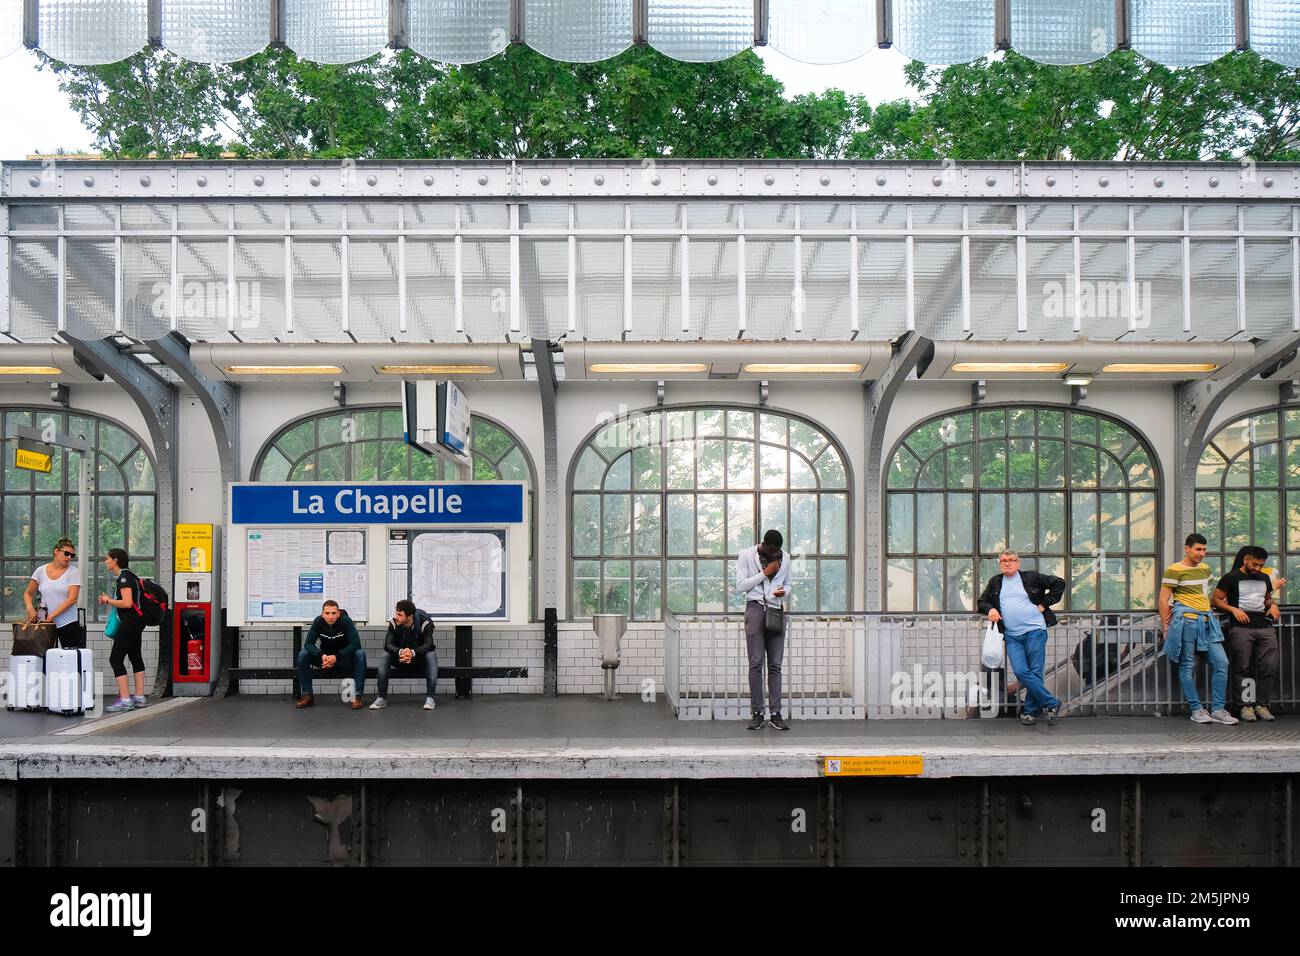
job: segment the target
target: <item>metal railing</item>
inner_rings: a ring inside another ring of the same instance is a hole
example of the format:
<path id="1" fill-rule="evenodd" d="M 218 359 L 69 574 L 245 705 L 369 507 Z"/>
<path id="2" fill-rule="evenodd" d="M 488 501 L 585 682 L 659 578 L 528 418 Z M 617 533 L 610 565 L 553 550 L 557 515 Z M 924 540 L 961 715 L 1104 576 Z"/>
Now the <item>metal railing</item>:
<path id="1" fill-rule="evenodd" d="M 743 615 L 707 615 L 680 617 L 667 613 L 665 622 L 664 681 L 674 711 L 679 719 L 743 719 L 751 713 Z M 783 714 L 795 719 L 843 719 L 866 716 L 861 701 L 854 698 L 853 687 L 863 685 L 854 675 L 855 648 L 862 646 L 865 634 L 860 617 L 829 618 L 791 614 L 787 616 L 783 677 Z"/>
<path id="2" fill-rule="evenodd" d="M 828 617 L 788 614 L 784 677 L 787 715 L 796 718 L 962 718 L 1016 714 L 1022 693 L 1004 657 L 1002 668 L 992 673 L 981 665 L 980 652 L 987 621 L 973 614 L 874 614 Z M 1044 673 L 1046 686 L 1062 701 L 1062 715 L 1180 714 L 1186 712 L 1175 665 L 1161 653 L 1163 638 L 1155 612 L 1062 614 L 1057 626 L 1050 628 Z M 665 687 L 679 719 L 740 719 L 749 715 L 748 669 L 742 616 L 675 617 L 668 614 L 665 626 Z M 1287 608 L 1279 626 L 1279 679 L 1275 705 L 1287 710 L 1300 705 L 1300 609 Z M 1209 701 L 1209 670 L 1203 660 L 1196 667 L 1203 700 Z"/>

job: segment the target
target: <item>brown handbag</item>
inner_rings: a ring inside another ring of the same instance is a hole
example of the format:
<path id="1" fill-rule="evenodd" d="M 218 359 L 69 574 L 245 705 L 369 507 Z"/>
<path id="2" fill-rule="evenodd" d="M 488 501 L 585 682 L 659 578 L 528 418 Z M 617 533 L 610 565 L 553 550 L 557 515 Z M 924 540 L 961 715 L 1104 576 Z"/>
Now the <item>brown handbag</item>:
<path id="1" fill-rule="evenodd" d="M 13 627 L 13 647 L 11 652 L 12 656 L 34 656 L 43 657 L 47 651 L 58 646 L 55 625 L 51 622 L 37 622 L 15 623 Z"/>

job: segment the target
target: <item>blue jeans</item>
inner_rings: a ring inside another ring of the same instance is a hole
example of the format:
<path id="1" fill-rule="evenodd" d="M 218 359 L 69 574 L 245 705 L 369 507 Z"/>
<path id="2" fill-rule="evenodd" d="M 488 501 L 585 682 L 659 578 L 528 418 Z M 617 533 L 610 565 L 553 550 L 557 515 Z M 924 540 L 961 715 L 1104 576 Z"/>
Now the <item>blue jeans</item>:
<path id="1" fill-rule="evenodd" d="M 1196 653 L 1196 633 L 1185 630 L 1179 662 L 1178 674 L 1183 693 L 1190 709 L 1194 712 L 1202 707 L 1195 677 Z M 1207 653 L 1207 658 L 1212 670 L 1211 688 L 1212 704 L 1211 710 L 1225 709 L 1228 680 L 1228 659 L 1221 642 L 1210 643 Z"/>
<path id="2" fill-rule="evenodd" d="M 410 665 L 399 665 L 394 655 L 385 652 L 378 665 L 378 687 L 377 696 L 386 697 L 391 670 L 395 666 L 421 667 L 418 661 L 413 659 Z M 434 697 L 438 674 L 438 665 L 435 651 L 431 650 L 424 655 L 425 660 L 423 666 L 425 673 L 427 696 Z"/>
<path id="3" fill-rule="evenodd" d="M 1008 660 L 1019 682 L 1027 691 L 1027 698 L 1023 707 L 1023 712 L 1032 716 L 1044 709 L 1058 709 L 1061 703 L 1044 686 L 1045 651 L 1048 635 L 1046 630 L 1041 628 L 1017 635 L 1006 634 L 1004 638 Z"/>
<path id="4" fill-rule="evenodd" d="M 305 648 L 299 652 L 296 662 L 300 692 L 304 695 L 313 693 L 312 659 Z M 357 650 L 354 655 L 352 665 L 352 678 L 355 684 L 355 693 L 359 696 L 363 693 L 366 676 L 367 659 L 364 650 Z M 342 667 L 337 665 L 333 668 L 321 670 L 321 676 L 328 678 L 345 677 Z"/>

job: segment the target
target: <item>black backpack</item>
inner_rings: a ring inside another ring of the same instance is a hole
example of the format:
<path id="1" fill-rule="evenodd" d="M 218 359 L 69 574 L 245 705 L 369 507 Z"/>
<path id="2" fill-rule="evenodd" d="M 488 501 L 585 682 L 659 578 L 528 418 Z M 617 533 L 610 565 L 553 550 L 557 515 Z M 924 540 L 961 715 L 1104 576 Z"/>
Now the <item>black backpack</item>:
<path id="1" fill-rule="evenodd" d="M 169 606 L 169 597 L 167 593 L 157 582 L 150 579 L 142 579 L 140 589 L 141 593 L 138 606 L 143 622 L 145 626 L 154 626 L 162 624 L 166 617 Z"/>

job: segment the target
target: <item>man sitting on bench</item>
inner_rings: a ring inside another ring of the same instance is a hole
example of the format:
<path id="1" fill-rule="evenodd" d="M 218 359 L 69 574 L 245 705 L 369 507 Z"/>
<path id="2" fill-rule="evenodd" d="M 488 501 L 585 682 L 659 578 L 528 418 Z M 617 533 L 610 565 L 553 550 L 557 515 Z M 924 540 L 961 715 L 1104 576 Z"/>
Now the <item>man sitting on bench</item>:
<path id="1" fill-rule="evenodd" d="M 424 711 L 432 711 L 435 707 L 434 695 L 438 676 L 438 666 L 433 639 L 434 625 L 428 614 L 416 608 L 411 600 L 401 600 L 396 603 L 394 618 L 389 624 L 385 641 L 385 653 L 378 664 L 378 695 L 370 706 L 374 711 L 387 707 L 386 696 L 391 669 L 396 665 L 423 667 L 425 676 L 427 696 L 423 706 Z"/>
<path id="2" fill-rule="evenodd" d="M 297 656 L 296 665 L 301 696 L 294 705 L 300 709 L 312 706 L 314 702 L 312 678 L 312 667 L 321 668 L 327 677 L 351 675 L 354 685 L 351 705 L 354 710 L 363 707 L 362 695 L 366 676 L 367 661 L 355 626 L 346 612 L 341 610 L 336 600 L 325 600 L 321 614 L 314 621 L 307 636 L 305 645 Z"/>

